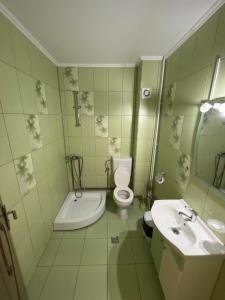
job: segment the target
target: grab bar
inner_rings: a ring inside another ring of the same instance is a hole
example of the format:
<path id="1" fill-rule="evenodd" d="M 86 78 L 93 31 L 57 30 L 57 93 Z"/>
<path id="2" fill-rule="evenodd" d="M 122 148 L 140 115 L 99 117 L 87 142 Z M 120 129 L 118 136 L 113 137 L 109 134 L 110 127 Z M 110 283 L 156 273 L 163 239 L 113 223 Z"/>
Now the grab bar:
<path id="1" fill-rule="evenodd" d="M 80 121 L 80 112 L 81 106 L 79 104 L 78 91 L 71 91 L 73 92 L 74 102 L 74 106 L 73 106 L 75 114 L 75 125 L 76 127 L 80 127 L 81 126 Z"/>

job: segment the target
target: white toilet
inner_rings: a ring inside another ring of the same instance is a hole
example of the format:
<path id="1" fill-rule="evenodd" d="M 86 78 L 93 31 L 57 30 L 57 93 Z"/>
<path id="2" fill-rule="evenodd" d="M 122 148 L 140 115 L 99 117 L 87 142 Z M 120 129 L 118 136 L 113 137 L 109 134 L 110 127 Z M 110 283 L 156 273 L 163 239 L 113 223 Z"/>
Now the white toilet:
<path id="1" fill-rule="evenodd" d="M 114 180 L 116 187 L 113 192 L 113 196 L 114 200 L 117 205 L 117 210 L 119 218 L 123 220 L 127 220 L 128 216 L 128 207 L 132 204 L 134 195 L 132 190 L 128 187 L 130 181 L 132 162 L 132 158 L 130 157 L 114 157 L 112 158 L 113 162 L 113 170 Z"/>

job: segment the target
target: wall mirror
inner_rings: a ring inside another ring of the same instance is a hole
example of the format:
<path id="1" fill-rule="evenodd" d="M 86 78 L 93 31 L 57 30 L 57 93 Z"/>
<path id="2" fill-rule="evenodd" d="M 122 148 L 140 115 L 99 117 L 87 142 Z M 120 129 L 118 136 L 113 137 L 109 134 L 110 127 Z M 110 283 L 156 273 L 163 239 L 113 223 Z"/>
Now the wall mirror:
<path id="1" fill-rule="evenodd" d="M 209 101 L 204 102 L 200 107 L 201 113 L 199 120 L 194 147 L 194 165 L 193 170 L 194 174 L 206 183 L 211 185 L 219 191 L 225 196 L 225 59 L 220 59 L 217 70 L 213 75 L 212 83 L 214 80 L 214 84 L 211 85 L 212 91 L 212 96 Z"/>

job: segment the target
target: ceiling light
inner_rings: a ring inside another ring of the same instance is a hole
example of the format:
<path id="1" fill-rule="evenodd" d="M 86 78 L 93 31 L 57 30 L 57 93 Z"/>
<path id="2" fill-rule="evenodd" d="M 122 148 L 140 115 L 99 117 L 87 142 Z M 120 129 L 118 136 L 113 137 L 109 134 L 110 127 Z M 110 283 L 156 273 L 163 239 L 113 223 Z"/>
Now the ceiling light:
<path id="1" fill-rule="evenodd" d="M 208 103 L 210 102 L 207 102 L 203 103 L 200 107 L 200 111 L 203 113 L 205 113 L 209 111 L 211 107 L 212 108 L 213 107 L 212 104 Z"/>

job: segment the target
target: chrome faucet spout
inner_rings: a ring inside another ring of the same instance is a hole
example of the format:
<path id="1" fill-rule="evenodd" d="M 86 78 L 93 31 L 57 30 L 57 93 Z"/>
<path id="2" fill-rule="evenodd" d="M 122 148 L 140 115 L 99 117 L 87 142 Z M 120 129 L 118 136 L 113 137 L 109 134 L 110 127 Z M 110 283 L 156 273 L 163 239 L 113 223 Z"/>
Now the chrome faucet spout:
<path id="1" fill-rule="evenodd" d="M 191 215 L 189 215 L 182 211 L 180 211 L 177 213 L 183 217 L 185 221 L 195 222 L 197 218 L 198 214 L 195 210 L 191 209 L 189 209 L 191 213 Z"/>

